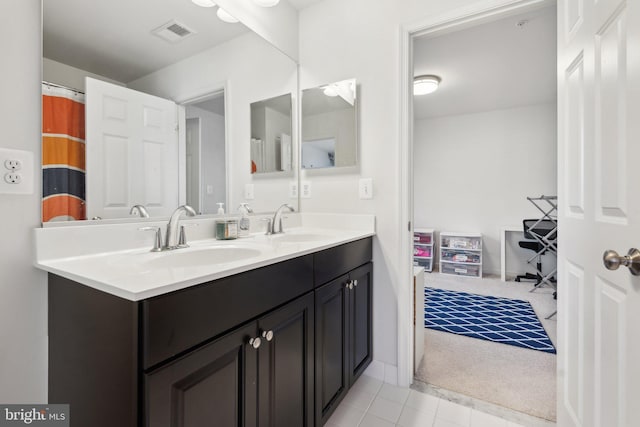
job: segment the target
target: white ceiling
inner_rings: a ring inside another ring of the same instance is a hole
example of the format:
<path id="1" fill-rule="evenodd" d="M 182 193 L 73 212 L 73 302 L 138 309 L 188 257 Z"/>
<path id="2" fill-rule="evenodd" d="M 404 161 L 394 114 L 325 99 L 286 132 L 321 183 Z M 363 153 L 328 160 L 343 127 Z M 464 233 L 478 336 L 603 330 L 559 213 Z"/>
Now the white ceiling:
<path id="1" fill-rule="evenodd" d="M 213 97 L 196 103 L 190 104 L 194 106 L 213 113 L 224 116 L 225 115 L 224 100 L 224 93 L 219 94 Z"/>
<path id="2" fill-rule="evenodd" d="M 414 97 L 414 114 L 416 118 L 425 118 L 472 113 L 540 103 L 554 102 L 556 98 L 556 21 L 555 6 L 514 16 L 434 37 L 424 36 L 414 40 L 414 76 L 425 74 L 435 74 L 442 78 L 440 88 L 432 94 Z M 516 23 L 527 19 L 527 24 L 520 27 Z"/>
<path id="3" fill-rule="evenodd" d="M 43 0 L 43 56 L 50 59 L 126 83 L 250 31 L 247 27 L 240 23 L 230 24 L 220 21 L 216 15 L 216 8 L 200 8 L 188 0 L 156 0 L 150 1 L 130 0 Z M 173 19 L 198 33 L 176 43 L 169 43 L 153 35 L 151 31 Z"/>
<path id="4" fill-rule="evenodd" d="M 301 10 L 316 3 L 318 3 L 323 0 L 287 0 L 295 9 L 300 10 Z"/>

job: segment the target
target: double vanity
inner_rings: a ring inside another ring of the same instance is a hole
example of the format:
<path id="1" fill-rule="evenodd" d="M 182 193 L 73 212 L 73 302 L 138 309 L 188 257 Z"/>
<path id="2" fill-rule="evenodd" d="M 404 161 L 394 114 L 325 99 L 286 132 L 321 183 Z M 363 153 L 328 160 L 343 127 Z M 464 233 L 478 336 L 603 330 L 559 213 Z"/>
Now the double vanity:
<path id="1" fill-rule="evenodd" d="M 139 224 L 108 224 L 89 227 L 48 228 L 36 230 L 37 266 L 49 272 L 49 402 L 70 404 L 73 425 L 139 427 L 190 426 L 322 426 L 372 359 L 372 240 L 375 218 L 367 215 L 332 215 L 292 214 L 287 221 L 285 233 L 272 235 L 256 232 L 245 238 L 227 241 L 212 240 L 213 219 L 182 220 L 192 234 L 188 248 L 164 252 L 150 252 L 150 234 L 138 232 Z"/>

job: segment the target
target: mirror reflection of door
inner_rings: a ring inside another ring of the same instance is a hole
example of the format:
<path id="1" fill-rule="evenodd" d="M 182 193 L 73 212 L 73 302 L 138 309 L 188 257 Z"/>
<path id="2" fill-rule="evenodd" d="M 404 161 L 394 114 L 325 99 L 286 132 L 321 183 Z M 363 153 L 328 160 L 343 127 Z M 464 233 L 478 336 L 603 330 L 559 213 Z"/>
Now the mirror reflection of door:
<path id="1" fill-rule="evenodd" d="M 212 214 L 217 212 L 217 203 L 226 203 L 226 186 L 225 109 L 225 100 L 224 91 L 203 97 L 185 105 L 186 127 L 186 187 L 187 203 L 199 213 L 204 214 Z"/>
<path id="2" fill-rule="evenodd" d="M 202 212 L 200 192 L 200 180 L 199 176 L 200 170 L 200 118 L 187 118 L 186 123 L 186 203 L 199 213 Z"/>
<path id="3" fill-rule="evenodd" d="M 86 217 L 106 219 L 127 217 L 133 205 L 143 205 L 152 217 L 169 216 L 178 204 L 178 158 L 177 105 L 172 101 L 91 78 L 86 78 L 86 85 L 86 185 Z"/>

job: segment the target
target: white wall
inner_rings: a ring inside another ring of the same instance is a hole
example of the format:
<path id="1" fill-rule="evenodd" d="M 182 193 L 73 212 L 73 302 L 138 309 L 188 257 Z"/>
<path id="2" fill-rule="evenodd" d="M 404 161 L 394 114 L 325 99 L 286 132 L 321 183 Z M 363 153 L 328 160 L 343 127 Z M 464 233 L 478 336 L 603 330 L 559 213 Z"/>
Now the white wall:
<path id="1" fill-rule="evenodd" d="M 47 299 L 46 274 L 32 267 L 32 230 L 40 225 L 41 177 L 39 164 L 41 155 L 41 86 L 41 30 L 41 8 L 39 0 L 0 1 L 0 16 L 8 17 L 0 28 L 0 39 L 4 40 L 2 76 L 0 80 L 0 115 L 2 119 L 2 137 L 0 147 L 32 151 L 36 162 L 34 193 L 30 195 L 12 195 L 0 194 L 0 217 L 2 240 L 0 247 L 0 403 L 45 403 L 47 399 Z"/>
<path id="2" fill-rule="evenodd" d="M 300 51 L 301 89 L 355 77 L 359 86 L 359 128 L 360 160 L 359 173 L 303 174 L 303 178 L 312 182 L 312 198 L 302 200 L 302 210 L 315 212 L 375 213 L 377 234 L 374 243 L 374 358 L 385 365 L 383 374 L 390 383 L 397 380 L 397 313 L 397 299 L 400 285 L 407 293 L 411 283 L 401 283 L 399 278 L 405 273 L 398 271 L 401 261 L 400 233 L 407 231 L 406 219 L 400 217 L 400 175 L 401 171 L 399 138 L 400 96 L 400 25 L 429 17 L 439 15 L 473 4 L 487 2 L 468 0 L 375 0 L 325 0 L 300 11 Z M 360 177 L 373 177 L 374 199 L 358 200 L 358 181 Z"/>
<path id="3" fill-rule="evenodd" d="M 186 118 L 200 118 L 200 136 L 201 150 L 200 155 L 201 201 L 202 213 L 215 214 L 217 211 L 217 202 L 225 202 L 226 198 L 225 134 L 224 120 L 224 116 L 210 112 L 194 106 L 187 106 L 186 111 Z M 212 194 L 207 194 L 207 186 L 211 186 L 212 190 Z M 225 205 L 225 210 L 229 208 Z"/>
<path id="4" fill-rule="evenodd" d="M 229 205 L 236 211 L 240 202 L 248 201 L 256 212 L 273 211 L 282 203 L 296 203 L 296 199 L 289 199 L 289 182 L 296 178 L 292 176 L 252 176 L 250 172 L 250 103 L 289 93 L 295 93 L 297 81 L 297 66 L 291 59 L 277 50 L 253 33 L 252 32 L 160 70 L 135 81 L 129 83 L 128 87 L 174 100 L 183 100 L 226 85 L 226 109 L 228 152 Z M 244 186 L 248 183 L 254 184 L 255 200 L 244 200 Z"/>
<path id="5" fill-rule="evenodd" d="M 119 85 L 126 86 L 124 83 L 96 74 L 58 62 L 47 58 L 43 58 L 42 63 L 42 69 L 43 71 L 42 80 L 52 83 L 54 83 L 84 92 L 85 90 L 85 77 L 89 77 Z"/>
<path id="6" fill-rule="evenodd" d="M 526 198 L 527 196 L 556 195 L 557 181 L 556 171 L 557 156 L 556 103 L 528 106 L 470 114 L 416 120 L 414 131 L 414 217 L 415 227 L 426 227 L 441 231 L 479 232 L 483 234 L 483 274 L 500 274 L 500 230 L 502 226 L 521 225 L 524 218 L 537 218 L 541 214 Z"/>

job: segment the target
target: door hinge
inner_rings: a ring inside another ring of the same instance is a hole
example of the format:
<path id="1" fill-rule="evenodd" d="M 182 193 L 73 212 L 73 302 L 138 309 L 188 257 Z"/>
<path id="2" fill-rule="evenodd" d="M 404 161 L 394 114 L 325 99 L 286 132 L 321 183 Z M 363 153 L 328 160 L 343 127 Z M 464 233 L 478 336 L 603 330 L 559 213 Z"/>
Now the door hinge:
<path id="1" fill-rule="evenodd" d="M 410 233 L 412 229 L 411 226 L 411 221 L 409 221 L 408 224 L 408 230 Z"/>
<path id="2" fill-rule="evenodd" d="M 179 125 L 177 122 L 174 127 L 175 132 L 178 132 L 179 130 Z"/>

